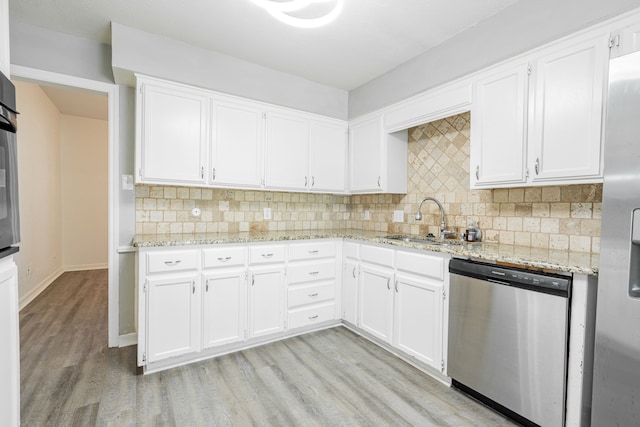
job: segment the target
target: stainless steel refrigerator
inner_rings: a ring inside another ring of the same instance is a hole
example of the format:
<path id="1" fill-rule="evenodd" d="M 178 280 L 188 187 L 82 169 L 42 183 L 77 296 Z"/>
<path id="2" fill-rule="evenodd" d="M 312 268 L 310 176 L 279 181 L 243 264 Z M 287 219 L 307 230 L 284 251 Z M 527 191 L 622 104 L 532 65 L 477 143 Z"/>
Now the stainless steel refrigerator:
<path id="1" fill-rule="evenodd" d="M 605 174 L 603 194 L 600 269 L 598 284 L 592 411 L 591 421 L 593 426 L 640 426 L 640 52 L 612 59 L 610 65 L 609 90 L 605 135 L 604 170 Z"/>

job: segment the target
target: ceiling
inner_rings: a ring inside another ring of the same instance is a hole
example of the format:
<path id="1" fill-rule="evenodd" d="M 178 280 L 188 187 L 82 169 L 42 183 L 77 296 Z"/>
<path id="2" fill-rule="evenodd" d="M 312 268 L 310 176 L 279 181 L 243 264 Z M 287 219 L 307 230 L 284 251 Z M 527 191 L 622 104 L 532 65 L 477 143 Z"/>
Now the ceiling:
<path id="1" fill-rule="evenodd" d="M 110 44 L 110 21 L 168 37 L 320 83 L 345 90 L 354 89 L 428 50 L 517 2 L 517 0 L 345 0 L 343 11 L 336 21 L 323 28 L 301 29 L 285 26 L 249 0 L 46 0 L 9 0 L 11 20 Z"/>

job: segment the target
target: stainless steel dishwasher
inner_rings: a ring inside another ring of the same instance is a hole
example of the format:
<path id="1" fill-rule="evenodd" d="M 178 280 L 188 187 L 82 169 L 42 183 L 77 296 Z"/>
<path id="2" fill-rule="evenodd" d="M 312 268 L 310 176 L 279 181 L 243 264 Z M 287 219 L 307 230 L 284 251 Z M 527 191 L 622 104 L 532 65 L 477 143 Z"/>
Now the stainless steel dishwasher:
<path id="1" fill-rule="evenodd" d="M 456 387 L 526 425 L 559 426 L 564 425 L 568 347 L 569 299 L 571 288 L 571 277 L 553 275 L 460 259 L 451 259 L 449 268 L 451 275 L 450 282 L 448 356 L 448 374 Z"/>

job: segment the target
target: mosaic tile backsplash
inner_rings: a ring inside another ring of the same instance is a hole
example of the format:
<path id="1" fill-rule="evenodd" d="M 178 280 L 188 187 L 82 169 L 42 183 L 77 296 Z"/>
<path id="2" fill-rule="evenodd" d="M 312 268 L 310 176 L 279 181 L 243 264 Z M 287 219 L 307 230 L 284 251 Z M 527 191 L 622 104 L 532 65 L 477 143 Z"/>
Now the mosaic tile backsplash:
<path id="1" fill-rule="evenodd" d="M 360 195 L 346 196 L 242 190 L 232 190 L 136 185 L 136 233 L 149 234 L 207 232 L 270 231 L 351 228 L 394 234 L 439 234 L 440 214 L 435 203 L 425 202 L 422 209 L 423 219 L 419 222 L 414 219 L 418 202 L 425 196 L 435 197 L 444 205 L 448 229 L 463 233 L 470 221 L 478 221 L 485 241 L 544 248 L 599 253 L 602 184 L 479 190 L 469 190 L 469 146 L 470 114 L 465 113 L 409 129 L 408 178 L 408 193 L 404 195 Z M 404 211 L 404 223 L 393 223 L 394 210 Z M 263 208 L 272 208 L 272 220 L 263 220 Z M 190 214 L 194 207 L 200 208 L 203 214 L 197 218 Z M 370 219 L 364 220 L 368 210 Z"/>

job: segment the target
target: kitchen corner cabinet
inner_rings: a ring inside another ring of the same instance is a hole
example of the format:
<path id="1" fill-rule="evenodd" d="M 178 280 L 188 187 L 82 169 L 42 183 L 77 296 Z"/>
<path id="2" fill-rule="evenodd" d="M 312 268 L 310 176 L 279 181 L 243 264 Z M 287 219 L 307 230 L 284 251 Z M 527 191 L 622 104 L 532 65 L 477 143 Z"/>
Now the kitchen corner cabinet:
<path id="1" fill-rule="evenodd" d="M 264 110 L 254 104 L 228 100 L 221 98 L 214 98 L 212 110 L 212 136 L 209 175 L 209 182 L 212 186 L 223 187 L 259 188 L 262 186 L 263 174 L 264 118 Z"/>
<path id="2" fill-rule="evenodd" d="M 604 96 L 608 62 L 608 35 L 590 36 L 546 48 L 529 57 L 490 70 L 480 76 L 474 85 L 474 100 L 472 111 L 470 166 L 470 188 L 491 188 L 530 185 L 553 185 L 602 182 L 602 146 L 601 142 Z"/>
<path id="3" fill-rule="evenodd" d="M 181 85 L 148 79 L 138 78 L 136 105 L 137 114 L 136 141 L 136 183 L 186 185 L 205 185 L 205 162 L 209 138 L 209 97 L 197 90 Z"/>
<path id="4" fill-rule="evenodd" d="M 266 113 L 267 128 L 266 145 L 265 187 L 275 189 L 341 193 L 346 192 L 346 165 L 347 147 L 346 140 L 347 128 L 344 122 L 337 120 L 321 119 L 314 116 L 293 114 L 287 111 L 272 110 Z"/>
<path id="5" fill-rule="evenodd" d="M 407 192 L 407 163 L 408 135 L 406 130 L 388 134 L 383 129 L 383 115 L 375 115 L 352 121 L 349 127 L 349 191 L 354 194 L 361 193 L 392 193 L 403 194 Z"/>

